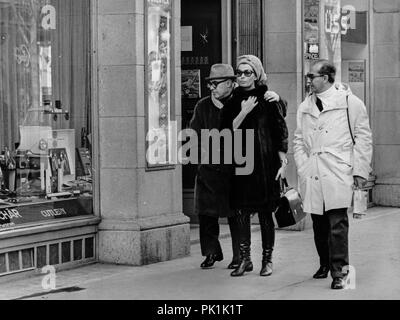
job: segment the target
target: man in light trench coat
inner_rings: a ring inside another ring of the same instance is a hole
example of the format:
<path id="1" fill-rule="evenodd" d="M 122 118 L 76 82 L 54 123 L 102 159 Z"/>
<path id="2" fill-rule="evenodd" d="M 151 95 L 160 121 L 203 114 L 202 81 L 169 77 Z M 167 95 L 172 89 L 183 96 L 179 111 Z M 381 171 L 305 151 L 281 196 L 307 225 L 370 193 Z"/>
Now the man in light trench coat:
<path id="1" fill-rule="evenodd" d="M 311 71 L 307 76 L 312 92 L 298 108 L 297 117 L 297 126 L 294 142 L 294 153 L 300 184 L 300 192 L 303 198 L 304 211 L 312 215 L 315 243 L 320 260 L 320 267 L 313 277 L 319 279 L 327 278 L 329 270 L 333 279 L 331 289 L 344 289 L 345 266 L 349 266 L 348 233 L 349 229 L 348 210 L 351 205 L 354 188 L 360 188 L 365 185 L 371 171 L 370 165 L 372 158 L 372 136 L 367 111 L 363 102 L 357 97 L 335 87 L 336 67 L 326 60 L 320 60 L 313 64 Z M 346 113 L 349 108 L 349 117 Z"/>

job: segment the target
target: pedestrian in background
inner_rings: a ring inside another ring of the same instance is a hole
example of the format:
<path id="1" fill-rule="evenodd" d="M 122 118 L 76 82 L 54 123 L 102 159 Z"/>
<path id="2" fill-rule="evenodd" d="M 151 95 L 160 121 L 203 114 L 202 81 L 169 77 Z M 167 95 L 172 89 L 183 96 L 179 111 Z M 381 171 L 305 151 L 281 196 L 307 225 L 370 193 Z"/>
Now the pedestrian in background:
<path id="1" fill-rule="evenodd" d="M 344 285 L 343 279 L 346 275 L 345 268 L 349 263 L 348 234 L 349 230 L 348 209 L 351 205 L 354 187 L 361 188 L 369 177 L 371 170 L 370 165 L 372 157 L 372 136 L 365 104 L 357 97 L 335 87 L 336 67 L 324 59 L 313 64 L 311 71 L 307 76 L 312 92 L 298 108 L 297 117 L 297 126 L 294 142 L 294 154 L 300 182 L 300 191 L 303 198 L 304 211 L 312 215 L 315 245 L 320 259 L 320 267 L 313 277 L 317 279 L 327 278 L 329 271 L 333 280 L 331 289 L 343 289 Z"/>
<path id="2" fill-rule="evenodd" d="M 285 177 L 287 161 L 286 154 L 288 150 L 288 130 L 284 117 L 287 105 L 278 97 L 278 99 L 270 98 L 275 94 L 268 91 L 267 83 L 267 77 L 261 62 L 258 58 L 252 55 L 245 55 L 238 58 L 237 63 L 237 82 L 239 86 L 235 91 L 233 97 L 226 103 L 223 113 L 223 128 L 229 128 L 233 130 L 254 130 L 254 171 L 249 175 L 234 175 L 233 177 L 230 200 L 232 209 L 238 211 L 240 236 L 240 266 L 232 272 L 230 276 L 241 276 L 246 272 L 253 271 L 253 265 L 251 259 L 251 237 L 250 226 L 252 213 L 258 213 L 262 238 L 262 264 L 260 276 L 268 276 L 272 274 L 272 254 L 275 242 L 275 228 L 272 216 L 272 212 L 276 209 L 277 201 L 280 197 L 280 185 L 278 180 Z M 247 136 L 243 131 L 243 136 Z"/>

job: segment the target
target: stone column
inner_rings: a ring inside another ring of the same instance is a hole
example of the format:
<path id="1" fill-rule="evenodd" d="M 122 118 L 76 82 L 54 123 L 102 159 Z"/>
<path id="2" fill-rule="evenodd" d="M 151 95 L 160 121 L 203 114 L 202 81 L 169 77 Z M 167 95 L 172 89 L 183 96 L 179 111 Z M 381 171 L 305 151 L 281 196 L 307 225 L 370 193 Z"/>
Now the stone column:
<path id="1" fill-rule="evenodd" d="M 264 19 L 265 23 L 264 30 L 264 63 L 269 80 L 268 79 L 270 89 L 275 91 L 288 101 L 288 114 L 286 119 L 289 130 L 289 150 L 288 157 L 289 161 L 288 174 L 288 181 L 291 186 L 297 187 L 297 172 L 293 155 L 293 142 L 294 132 L 296 128 L 296 119 L 297 109 L 303 98 L 303 55 L 302 32 L 302 1 L 292 0 L 268 0 L 264 2 Z M 290 229 L 302 230 L 311 226 L 310 219 L 306 219 L 300 224 Z"/>
<path id="2" fill-rule="evenodd" d="M 134 265 L 143 265 L 183 257 L 190 253 L 190 233 L 189 222 L 182 212 L 182 191 L 181 166 L 168 170 L 146 172 L 146 135 L 145 88 L 144 84 L 145 72 L 145 0 L 97 0 L 98 42 L 98 73 L 99 123 L 100 210 L 102 221 L 99 228 L 99 258 L 100 262 Z M 174 1 L 172 42 L 176 45 L 172 49 L 173 82 L 172 91 L 172 109 L 175 115 L 180 116 L 180 57 L 175 51 L 180 53 L 180 1 Z"/>
<path id="3" fill-rule="evenodd" d="M 373 7 L 372 22 L 373 42 L 372 47 L 374 94 L 372 99 L 373 103 L 373 121 L 372 125 L 374 134 L 374 167 L 377 177 L 376 185 L 373 196 L 375 204 L 387 206 L 400 206 L 400 172 L 399 168 L 400 154 L 400 132 L 399 128 L 400 118 L 400 32 L 400 2 L 397 0 L 373 0 Z"/>

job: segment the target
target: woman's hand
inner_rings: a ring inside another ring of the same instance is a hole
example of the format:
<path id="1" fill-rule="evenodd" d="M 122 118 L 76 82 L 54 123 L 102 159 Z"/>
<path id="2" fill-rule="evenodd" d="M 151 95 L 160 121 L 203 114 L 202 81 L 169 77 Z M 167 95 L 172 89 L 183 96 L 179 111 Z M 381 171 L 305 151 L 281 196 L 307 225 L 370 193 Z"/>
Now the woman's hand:
<path id="1" fill-rule="evenodd" d="M 276 182 L 277 181 L 280 179 L 285 179 L 286 177 L 286 172 L 288 164 L 288 161 L 286 157 L 285 153 L 281 152 L 279 152 L 279 156 L 281 160 L 281 167 L 278 171 L 276 178 Z"/>
<path id="2" fill-rule="evenodd" d="M 241 106 L 242 108 L 242 113 L 243 111 L 246 115 L 250 113 L 258 104 L 257 97 L 249 97 L 249 99 L 242 102 Z"/>
<path id="3" fill-rule="evenodd" d="M 278 181 L 280 179 L 285 179 L 286 177 L 287 167 L 284 163 L 279 170 L 276 177 L 276 181 Z"/>
<path id="4" fill-rule="evenodd" d="M 280 101 L 280 97 L 276 92 L 272 91 L 267 91 L 264 96 L 265 100 L 268 102 L 278 102 Z"/>

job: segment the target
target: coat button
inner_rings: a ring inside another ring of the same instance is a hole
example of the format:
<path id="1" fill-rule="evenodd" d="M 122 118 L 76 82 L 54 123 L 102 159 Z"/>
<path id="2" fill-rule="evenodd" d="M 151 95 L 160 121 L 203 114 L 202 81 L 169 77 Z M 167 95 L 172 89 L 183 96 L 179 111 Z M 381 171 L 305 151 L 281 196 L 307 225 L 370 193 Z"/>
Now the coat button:
<path id="1" fill-rule="evenodd" d="M 315 177 L 315 180 L 318 181 L 320 179 L 317 177 Z"/>

